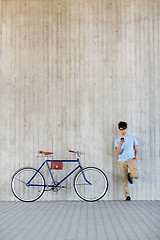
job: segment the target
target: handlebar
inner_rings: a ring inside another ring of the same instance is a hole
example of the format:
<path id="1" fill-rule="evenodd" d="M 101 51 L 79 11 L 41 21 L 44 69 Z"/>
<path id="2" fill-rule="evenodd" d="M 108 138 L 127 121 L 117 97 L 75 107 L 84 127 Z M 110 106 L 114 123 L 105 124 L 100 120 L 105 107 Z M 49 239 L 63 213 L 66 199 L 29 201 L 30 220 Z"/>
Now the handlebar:
<path id="1" fill-rule="evenodd" d="M 69 152 L 77 154 L 78 157 L 82 156 L 81 155 L 81 154 L 85 154 L 79 151 L 69 150 Z"/>
<path id="2" fill-rule="evenodd" d="M 68 150 L 70 151 L 68 152 L 77 153 L 77 151 L 72 150 Z"/>

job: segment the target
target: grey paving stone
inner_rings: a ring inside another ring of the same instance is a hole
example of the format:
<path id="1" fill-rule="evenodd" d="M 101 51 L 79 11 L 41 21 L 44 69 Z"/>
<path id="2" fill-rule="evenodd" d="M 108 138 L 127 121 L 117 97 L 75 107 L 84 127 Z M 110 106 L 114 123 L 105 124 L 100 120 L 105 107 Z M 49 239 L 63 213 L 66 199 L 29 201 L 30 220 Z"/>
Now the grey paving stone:
<path id="1" fill-rule="evenodd" d="M 33 203 L 13 202 L 0 202 L 0 240 L 50 240 L 54 239 L 59 240 L 122 240 L 160 240 L 160 201 L 133 201 L 129 202 L 119 201 L 102 201 L 91 203 L 80 201 L 56 201 L 42 202 L 38 201 Z"/>

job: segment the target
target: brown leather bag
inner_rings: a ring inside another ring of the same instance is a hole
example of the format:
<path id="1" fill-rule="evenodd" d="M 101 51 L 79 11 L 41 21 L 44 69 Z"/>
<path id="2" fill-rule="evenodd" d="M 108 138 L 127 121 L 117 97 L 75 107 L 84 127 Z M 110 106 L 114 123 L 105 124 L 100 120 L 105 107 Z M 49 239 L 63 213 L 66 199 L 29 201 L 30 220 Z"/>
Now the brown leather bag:
<path id="1" fill-rule="evenodd" d="M 51 164 L 51 169 L 54 170 L 52 169 L 62 170 L 63 166 L 63 162 L 62 161 L 56 162 L 57 161 L 52 161 Z"/>

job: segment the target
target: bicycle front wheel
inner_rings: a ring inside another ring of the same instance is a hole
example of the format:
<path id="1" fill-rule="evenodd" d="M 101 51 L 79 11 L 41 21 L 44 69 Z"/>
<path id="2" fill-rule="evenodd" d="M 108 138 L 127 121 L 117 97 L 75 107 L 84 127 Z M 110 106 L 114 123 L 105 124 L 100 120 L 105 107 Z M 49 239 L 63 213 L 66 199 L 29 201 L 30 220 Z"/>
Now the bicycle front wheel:
<path id="1" fill-rule="evenodd" d="M 88 167 L 83 169 L 83 173 L 82 171 L 79 171 L 76 175 L 74 179 L 74 187 L 75 191 L 80 198 L 86 201 L 92 202 L 101 199 L 106 193 L 108 189 L 108 181 L 107 177 L 103 171 L 95 167 Z"/>
<path id="2" fill-rule="evenodd" d="M 13 176 L 11 182 L 11 187 L 12 191 L 16 198 L 17 198 L 22 201 L 27 202 L 32 202 L 40 198 L 44 192 L 45 186 L 45 180 L 42 174 L 35 169 L 33 168 L 21 168 L 23 169 L 19 169 Z M 32 185 L 27 185 L 27 184 L 30 180 L 33 177 L 32 181 L 29 183 Z"/>

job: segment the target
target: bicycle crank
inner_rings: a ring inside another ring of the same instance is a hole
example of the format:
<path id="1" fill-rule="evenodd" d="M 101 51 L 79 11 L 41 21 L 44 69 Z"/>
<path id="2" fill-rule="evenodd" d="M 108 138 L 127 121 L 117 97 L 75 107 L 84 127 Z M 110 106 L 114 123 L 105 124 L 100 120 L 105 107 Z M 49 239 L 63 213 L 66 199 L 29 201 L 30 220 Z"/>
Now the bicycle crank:
<path id="1" fill-rule="evenodd" d="M 61 189 L 61 185 L 55 186 L 59 183 L 56 181 L 55 181 L 52 186 L 51 188 L 53 188 L 51 190 L 55 192 L 57 192 Z"/>
<path id="2" fill-rule="evenodd" d="M 62 188 L 66 188 L 66 186 L 62 186 L 60 185 L 56 186 L 58 183 L 58 181 L 56 181 L 50 185 L 47 185 L 47 189 L 43 190 L 46 191 L 52 191 L 57 192 Z"/>

